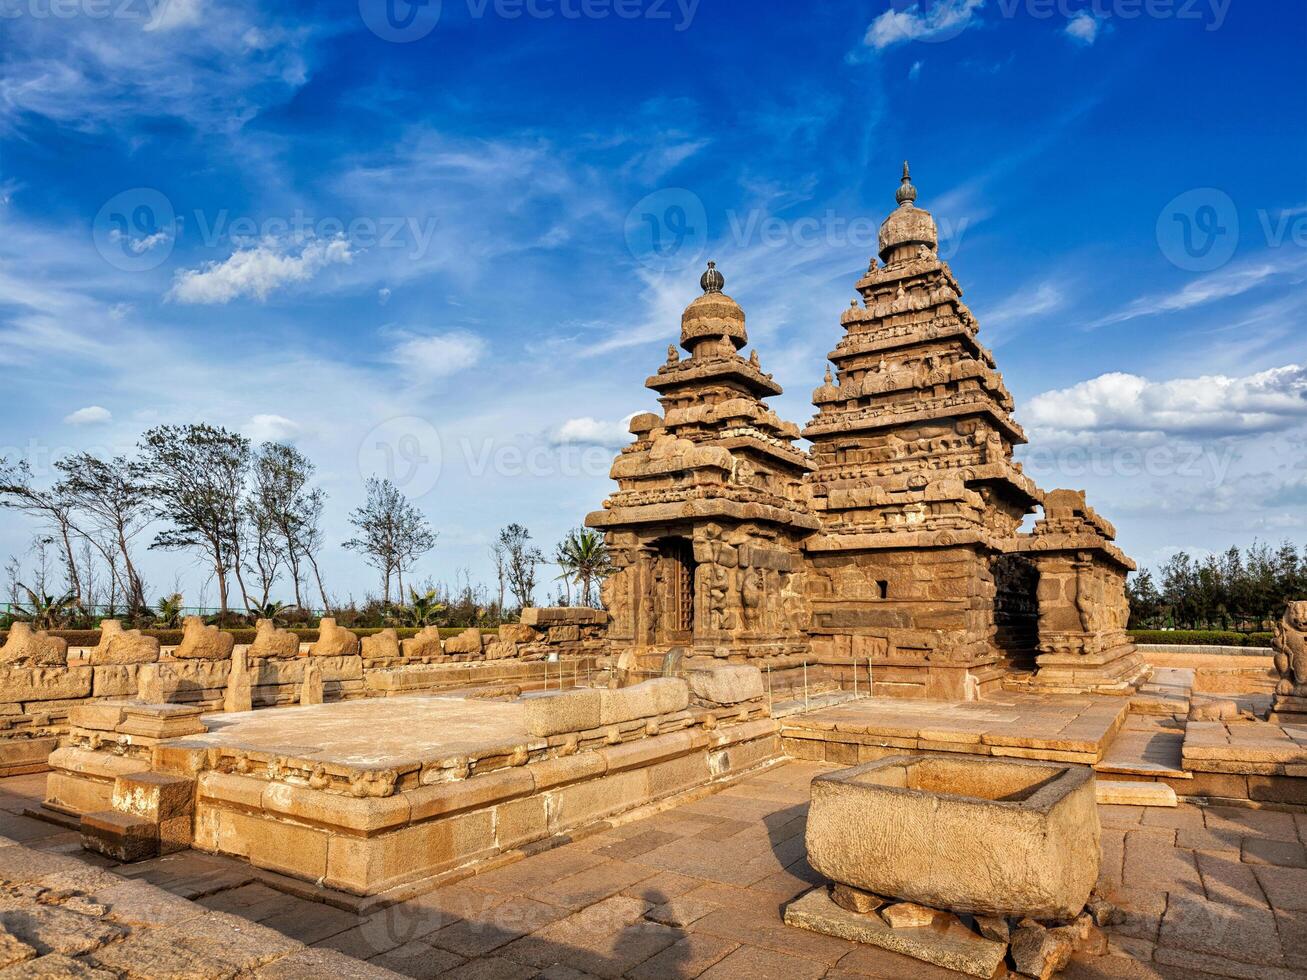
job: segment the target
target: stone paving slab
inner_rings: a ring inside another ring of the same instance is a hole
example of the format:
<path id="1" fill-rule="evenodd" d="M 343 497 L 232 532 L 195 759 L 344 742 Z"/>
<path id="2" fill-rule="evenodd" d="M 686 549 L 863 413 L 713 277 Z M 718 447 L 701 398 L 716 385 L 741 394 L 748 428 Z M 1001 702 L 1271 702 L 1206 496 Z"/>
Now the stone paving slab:
<path id="1" fill-rule="evenodd" d="M 62 829 L 17 816 L 42 791 L 41 780 L 0 779 L 0 838 L 10 831 L 24 840 L 0 843 L 0 891 L 17 887 L 78 888 L 105 912 L 92 918 L 127 931 L 96 949 L 68 955 L 51 950 L 0 973 L 0 978 L 81 975 L 117 980 L 132 976 L 253 977 L 438 977 L 454 980 L 615 977 L 649 980 L 666 977 L 900 978 L 934 980 L 958 974 L 883 949 L 785 926 L 784 908 L 819 882 L 806 862 L 803 838 L 811 778 L 835 767 L 797 760 L 759 773 L 709 796 L 471 877 L 363 917 L 277 891 L 242 875 L 239 862 L 188 852 L 118 868 L 68 848 Z M 1184 804 L 1173 809 L 1103 805 L 1101 892 L 1123 910 L 1123 920 L 1109 929 L 1108 956 L 1078 955 L 1065 975 L 1068 979 L 1241 977 L 1271 980 L 1307 976 L 1307 814 Z M 99 942 L 95 926 L 68 932 L 67 944 Z M 46 930 L 64 916 L 42 917 Z"/>
<path id="2" fill-rule="evenodd" d="M 511 747 L 531 741 L 526 728 L 525 709 L 521 703 L 418 696 L 337 702 L 332 704 L 203 716 L 211 732 L 185 738 L 185 742 L 364 767 L 388 768 Z"/>

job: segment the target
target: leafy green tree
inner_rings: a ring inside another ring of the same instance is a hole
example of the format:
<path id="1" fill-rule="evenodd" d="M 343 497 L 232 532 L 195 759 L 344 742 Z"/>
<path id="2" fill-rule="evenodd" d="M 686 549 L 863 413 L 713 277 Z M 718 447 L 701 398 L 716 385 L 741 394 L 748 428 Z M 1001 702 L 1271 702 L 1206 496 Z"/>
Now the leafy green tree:
<path id="1" fill-rule="evenodd" d="M 225 621 L 229 608 L 228 575 L 234 573 L 246 599 L 242 576 L 240 544 L 243 496 L 251 459 L 250 441 L 239 434 L 205 424 L 161 425 L 145 432 L 140 441 L 141 469 L 155 516 L 166 525 L 150 544 L 152 549 L 197 551 L 206 560 L 217 582 L 219 594 L 219 621 Z"/>
<path id="2" fill-rule="evenodd" d="M 392 578 L 398 579 L 398 598 L 403 596 L 403 573 L 411 568 L 417 559 L 435 547 L 437 535 L 430 526 L 425 517 L 391 481 L 373 476 L 366 481 L 367 495 L 365 503 L 351 513 L 349 521 L 356 530 L 356 536 L 345 542 L 344 547 L 362 554 L 365 560 L 381 573 L 385 603 L 389 606 Z"/>

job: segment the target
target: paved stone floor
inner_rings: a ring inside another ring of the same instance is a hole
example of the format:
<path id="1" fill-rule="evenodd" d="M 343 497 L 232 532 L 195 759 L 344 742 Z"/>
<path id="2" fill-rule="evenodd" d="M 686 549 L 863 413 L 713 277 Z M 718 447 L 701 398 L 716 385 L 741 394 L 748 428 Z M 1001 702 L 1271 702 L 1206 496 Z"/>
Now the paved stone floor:
<path id="1" fill-rule="evenodd" d="M 271 890 L 238 862 L 189 852 L 107 871 L 108 863 L 78 854 L 76 836 L 17 814 L 40 794 L 43 776 L 0 780 L 0 834 L 13 843 L 0 847 L 0 885 L 32 879 L 33 860 L 59 866 L 62 880 L 110 908 L 100 927 L 65 945 L 74 967 L 42 974 L 20 964 L 0 976 L 182 977 L 225 976 L 305 977 L 402 975 L 470 980 L 609 977 L 804 978 L 934 978 L 954 974 L 879 950 L 783 926 L 779 910 L 817 880 L 804 859 L 803 833 L 809 781 L 825 764 L 792 761 L 755 775 L 719 793 L 479 875 L 363 918 Z M 1102 889 L 1126 910 L 1125 920 L 1110 930 L 1107 956 L 1079 955 L 1063 976 L 1076 980 L 1103 978 L 1307 977 L 1307 815 L 1224 808 L 1153 809 L 1102 806 L 1104 828 Z M 40 930 L 0 900 L 0 923 L 40 947 Z"/>

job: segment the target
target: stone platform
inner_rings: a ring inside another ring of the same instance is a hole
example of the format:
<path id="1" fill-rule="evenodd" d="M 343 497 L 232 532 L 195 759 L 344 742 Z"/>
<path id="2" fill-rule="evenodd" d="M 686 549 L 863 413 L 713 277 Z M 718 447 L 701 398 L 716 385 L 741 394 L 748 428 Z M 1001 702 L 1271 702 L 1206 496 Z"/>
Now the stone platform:
<path id="1" fill-rule="evenodd" d="M 1101 762 L 1111 741 L 1124 724 L 1130 707 L 1126 699 L 1108 696 L 1059 697 L 1013 694 L 1001 699 L 963 702 L 868 698 L 787 718 L 781 731 L 785 752 L 793 758 L 851 765 L 909 751 L 958 753 L 1096 765 Z"/>
<path id="2" fill-rule="evenodd" d="M 510 753 L 518 746 L 530 741 L 522 702 L 499 702 L 440 697 L 409 696 L 280 709 L 203 716 L 210 733 L 186 738 L 187 743 L 238 752 L 271 754 L 349 766 L 406 770 L 453 756 L 485 756 Z"/>
<path id="3" fill-rule="evenodd" d="M 756 671 L 755 684 L 731 703 L 690 704 L 687 681 L 668 678 L 617 690 L 581 689 L 509 702 L 433 697 L 404 697 L 203 716 L 195 708 L 123 702 L 74 712 L 68 745 L 52 754 L 44 808 L 76 822 L 87 847 L 123 861 L 186 847 L 229 856 L 342 895 L 390 901 L 429 887 L 439 876 L 572 834 L 602 819 L 749 771 L 779 757 L 778 723 L 768 717 Z"/>

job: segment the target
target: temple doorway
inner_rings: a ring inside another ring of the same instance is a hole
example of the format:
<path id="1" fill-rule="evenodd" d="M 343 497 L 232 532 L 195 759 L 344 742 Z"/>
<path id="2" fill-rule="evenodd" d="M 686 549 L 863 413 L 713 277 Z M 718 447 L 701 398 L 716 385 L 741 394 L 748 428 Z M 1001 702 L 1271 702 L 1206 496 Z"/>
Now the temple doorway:
<path id="1" fill-rule="evenodd" d="M 692 543 L 684 538 L 673 538 L 659 542 L 658 551 L 656 594 L 655 643 L 686 646 L 692 642 L 695 618 L 695 566 Z"/>

